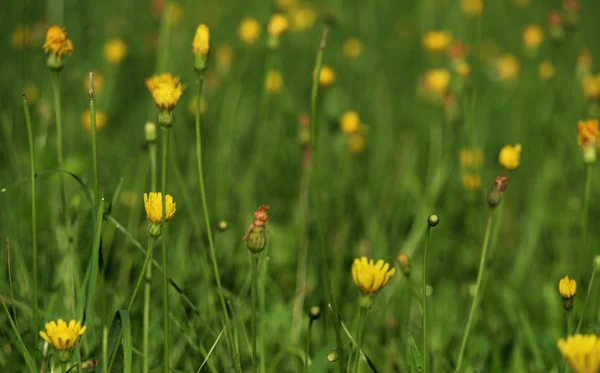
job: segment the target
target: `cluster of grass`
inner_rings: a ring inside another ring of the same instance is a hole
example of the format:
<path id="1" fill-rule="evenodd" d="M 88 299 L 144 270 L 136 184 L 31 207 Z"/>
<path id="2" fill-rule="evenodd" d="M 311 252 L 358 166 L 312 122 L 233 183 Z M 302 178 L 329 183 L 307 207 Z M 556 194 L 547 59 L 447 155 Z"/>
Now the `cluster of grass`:
<path id="1" fill-rule="evenodd" d="M 269 372 L 338 371 L 418 372 L 426 365 L 429 372 L 568 372 L 556 341 L 574 333 L 600 334 L 600 298 L 594 281 L 600 236 L 595 227 L 599 213 L 596 167 L 590 159 L 596 144 L 577 143 L 577 123 L 599 116 L 600 83 L 591 64 L 600 53 L 594 44 L 600 5 L 521 0 L 484 2 L 473 0 L 344 2 L 207 0 L 199 2 L 50 0 L 46 2 L 13 2 L 0 16 L 4 57 L 0 62 L 0 221 L 1 251 L 0 368 L 7 372 L 51 370 L 61 358 L 38 334 L 48 320 L 79 320 L 87 328 L 69 358 L 71 371 L 109 371 L 140 371 L 147 360 L 151 371 Z M 149 227 L 142 194 L 162 190 L 162 171 L 178 208 L 154 247 L 153 274 L 131 301 L 138 279 L 143 277 Z M 158 110 L 144 82 L 162 71 L 179 76 L 185 90 L 175 109 L 167 154 L 162 146 L 166 131 L 158 130 L 158 141 L 149 140 L 147 122 L 157 122 Z M 355 259 L 363 256 L 388 261 L 397 273 L 372 297 L 369 312 L 351 271 Z M 59 73 L 51 71 L 43 46 L 49 25 L 62 25 L 75 46 Z M 266 249 L 258 255 L 249 253 L 243 238 L 259 205 L 270 205 Z M 211 47 L 199 102 L 192 43 L 197 25 L 209 25 Z M 290 26 L 275 48 L 266 27 L 273 13 L 282 13 Z M 510 178 L 499 207 L 488 207 L 488 188 L 499 174 Z M 557 287 L 565 274 L 577 281 L 577 293 L 568 312 Z M 204 185 L 201 191 L 196 143 L 196 120 L 200 120 Z M 521 144 L 521 157 L 509 153 L 500 165 L 499 152 L 506 144 Z M 94 105 L 90 105 L 89 72 L 94 72 Z M 428 245 L 426 283 L 423 256 L 426 232 Z M 440 225 L 427 224 L 431 213 L 438 215 Z M 35 164 L 35 183 L 31 182 L 31 150 Z M 320 87 L 313 71 L 322 64 Z M 145 328 L 151 334 L 147 346 L 142 346 Z M 423 339 L 425 303 L 428 340 Z M 168 286 L 168 309 L 165 313 L 164 286 Z M 170 369 L 164 364 L 167 345 Z"/>

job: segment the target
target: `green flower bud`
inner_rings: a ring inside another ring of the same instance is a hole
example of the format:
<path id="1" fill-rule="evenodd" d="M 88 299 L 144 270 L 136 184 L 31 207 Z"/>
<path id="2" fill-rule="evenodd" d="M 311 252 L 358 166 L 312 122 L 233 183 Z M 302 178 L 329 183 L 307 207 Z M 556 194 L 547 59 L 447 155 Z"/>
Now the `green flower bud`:
<path id="1" fill-rule="evenodd" d="M 246 237 L 246 245 L 249 250 L 253 253 L 259 253 L 263 251 L 266 247 L 267 242 L 266 233 L 264 227 L 254 227 L 249 233 Z"/>

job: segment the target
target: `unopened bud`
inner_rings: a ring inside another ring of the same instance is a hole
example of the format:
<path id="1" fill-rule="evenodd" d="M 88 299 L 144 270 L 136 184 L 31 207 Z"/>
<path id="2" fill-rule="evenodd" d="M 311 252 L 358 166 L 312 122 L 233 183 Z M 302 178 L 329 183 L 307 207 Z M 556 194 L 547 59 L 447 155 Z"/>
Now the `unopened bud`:
<path id="1" fill-rule="evenodd" d="M 434 227 L 438 225 L 439 223 L 439 218 L 437 215 L 433 214 L 431 215 L 429 215 L 427 222 L 430 227 Z"/>
<path id="2" fill-rule="evenodd" d="M 337 350 L 335 349 L 334 348 L 327 356 L 327 360 L 332 363 L 337 361 L 339 358 L 339 354 Z"/>
<path id="3" fill-rule="evenodd" d="M 594 263 L 596 268 L 599 269 L 600 269 L 600 255 L 598 255 L 594 257 Z"/>
<path id="4" fill-rule="evenodd" d="M 407 254 L 405 253 L 402 253 L 398 254 L 397 259 L 399 265 L 402 273 L 405 277 L 409 278 L 412 271 L 412 266 L 409 258 Z"/>
<path id="5" fill-rule="evenodd" d="M 498 175 L 495 179 L 490 188 L 487 199 L 489 207 L 493 208 L 497 207 L 500 203 L 503 197 L 503 193 L 506 189 L 508 185 L 508 176 Z"/>
<path id="6" fill-rule="evenodd" d="M 218 229 L 221 231 L 226 231 L 228 227 L 228 222 L 224 220 L 220 220 L 218 224 Z"/>
<path id="7" fill-rule="evenodd" d="M 247 247 L 251 252 L 255 253 L 259 253 L 263 251 L 266 247 L 267 242 L 265 229 L 262 227 L 254 227 L 245 238 Z"/>
<path id="8" fill-rule="evenodd" d="M 583 160 L 586 165 L 590 165 L 596 163 L 596 149 L 595 145 L 591 144 L 593 145 L 584 146 L 583 149 Z"/>
<path id="9" fill-rule="evenodd" d="M 160 223 L 156 223 L 150 222 L 148 226 L 148 235 L 156 239 L 161 235 L 161 230 L 162 224 Z"/>
<path id="10" fill-rule="evenodd" d="M 320 318 L 321 312 L 320 307 L 316 306 L 314 306 L 309 309 L 309 317 L 311 321 L 318 320 L 316 319 Z"/>
<path id="11" fill-rule="evenodd" d="M 172 110 L 161 110 L 159 113 L 158 119 L 158 123 L 163 127 L 167 127 L 168 128 L 172 126 L 174 121 L 174 115 Z"/>
<path id="12" fill-rule="evenodd" d="M 151 122 L 146 122 L 144 129 L 145 137 L 146 142 L 150 143 L 156 141 L 157 136 L 156 125 L 155 123 Z"/>

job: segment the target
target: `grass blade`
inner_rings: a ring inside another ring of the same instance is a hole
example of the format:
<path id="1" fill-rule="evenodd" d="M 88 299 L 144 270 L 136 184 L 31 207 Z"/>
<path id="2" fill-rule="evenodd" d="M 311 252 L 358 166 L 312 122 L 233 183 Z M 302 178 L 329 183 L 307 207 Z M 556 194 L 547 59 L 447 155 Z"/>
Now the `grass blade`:
<path id="1" fill-rule="evenodd" d="M 2 295 L 0 295 L 0 299 L 2 302 L 4 308 L 9 320 L 12 329 L 16 337 L 18 344 L 17 342 L 18 347 L 22 354 L 24 358 L 30 373 L 37 373 L 37 369 L 34 361 L 27 349 L 21 338 L 20 333 L 10 314 L 10 313 L 5 303 Z"/>

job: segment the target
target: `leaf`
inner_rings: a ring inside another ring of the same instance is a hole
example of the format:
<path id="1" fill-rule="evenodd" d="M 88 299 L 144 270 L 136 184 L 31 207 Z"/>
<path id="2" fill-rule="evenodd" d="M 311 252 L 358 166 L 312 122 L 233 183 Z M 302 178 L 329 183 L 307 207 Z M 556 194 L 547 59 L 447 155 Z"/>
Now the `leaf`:
<path id="1" fill-rule="evenodd" d="M 120 309 L 116 313 L 112 321 L 108 336 L 108 347 L 109 367 L 112 367 L 119 346 L 119 342 L 123 346 L 124 360 L 124 373 L 131 373 L 132 353 L 133 350 L 132 345 L 131 328 L 130 319 L 128 311 L 124 309 Z M 105 366 L 101 364 L 96 371 L 98 373 L 108 372 Z"/>
<path id="2" fill-rule="evenodd" d="M 29 353 L 22 339 L 21 338 L 20 333 L 10 314 L 3 297 L 0 294 L 0 300 L 1 300 L 7 315 L 13 331 L 16 337 L 18 344 L 17 342 L 18 347 L 22 354 L 24 358 L 30 373 L 37 373 L 37 369 L 35 363 L 33 359 Z"/>
<path id="3" fill-rule="evenodd" d="M 421 372 L 423 368 L 422 360 L 417 346 L 414 338 L 411 333 L 408 333 L 407 350 L 407 359 L 411 373 L 416 373 Z"/>

